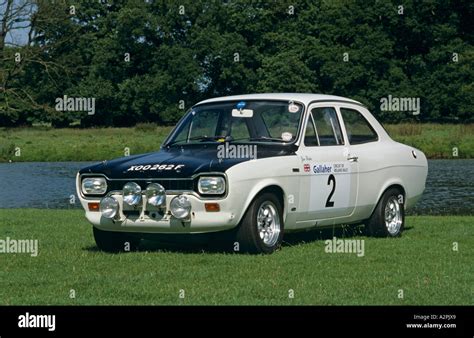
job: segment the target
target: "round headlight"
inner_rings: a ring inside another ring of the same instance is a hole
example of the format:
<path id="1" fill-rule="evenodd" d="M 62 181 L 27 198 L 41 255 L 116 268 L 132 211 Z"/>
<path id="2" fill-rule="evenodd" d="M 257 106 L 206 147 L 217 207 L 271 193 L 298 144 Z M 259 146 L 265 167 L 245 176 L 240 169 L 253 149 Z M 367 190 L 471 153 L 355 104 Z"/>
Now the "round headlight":
<path id="1" fill-rule="evenodd" d="M 103 217 L 108 218 L 114 218 L 117 213 L 119 208 L 119 204 L 117 200 L 115 198 L 111 197 L 105 197 L 101 199 L 100 204 L 100 211 Z"/>
<path id="2" fill-rule="evenodd" d="M 123 190 L 123 201 L 129 205 L 134 206 L 138 205 L 141 201 L 141 188 L 137 183 L 133 182 L 129 182 L 124 185 Z"/>
<path id="3" fill-rule="evenodd" d="M 166 199 L 166 195 L 165 190 L 163 186 L 157 183 L 151 183 L 151 184 L 147 186 L 146 191 L 147 203 L 151 205 L 156 207 L 165 206 Z"/>
<path id="4" fill-rule="evenodd" d="M 170 203 L 170 208 L 171 214 L 175 217 L 179 219 L 183 219 L 189 216 L 191 209 L 191 204 L 189 200 L 186 196 L 182 195 L 180 195 L 173 198 Z"/>

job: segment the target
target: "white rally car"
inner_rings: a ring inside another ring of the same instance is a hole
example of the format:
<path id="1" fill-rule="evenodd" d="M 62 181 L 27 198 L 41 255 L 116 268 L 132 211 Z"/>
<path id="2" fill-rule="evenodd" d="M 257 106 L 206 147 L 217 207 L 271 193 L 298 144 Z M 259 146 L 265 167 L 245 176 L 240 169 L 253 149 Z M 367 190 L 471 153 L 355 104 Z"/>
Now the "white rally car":
<path id="1" fill-rule="evenodd" d="M 303 229 L 329 227 L 340 224 L 364 224 L 370 235 L 394 237 L 399 236 L 404 227 L 404 211 L 414 205 L 424 191 L 427 174 L 427 159 L 421 151 L 393 141 L 384 129 L 362 104 L 348 98 L 315 94 L 254 94 L 249 95 L 222 97 L 202 101 L 191 108 L 166 139 L 158 152 L 126 157 L 100 163 L 80 170 L 77 176 L 77 190 L 88 220 L 93 224 L 94 236 L 98 247 L 106 251 L 119 251 L 136 247 L 141 239 L 150 234 L 190 234 L 210 232 L 223 232 L 232 234 L 240 251 L 259 253 L 271 253 L 281 245 L 283 233 Z"/>

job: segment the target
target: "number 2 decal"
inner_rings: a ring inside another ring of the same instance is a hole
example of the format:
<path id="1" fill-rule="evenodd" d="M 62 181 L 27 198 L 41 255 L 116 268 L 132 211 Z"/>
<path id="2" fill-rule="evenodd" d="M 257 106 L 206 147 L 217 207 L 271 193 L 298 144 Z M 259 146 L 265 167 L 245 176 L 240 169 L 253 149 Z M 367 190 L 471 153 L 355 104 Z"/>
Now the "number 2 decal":
<path id="1" fill-rule="evenodd" d="M 330 185 L 331 182 L 333 182 L 332 189 L 326 201 L 326 203 L 325 207 L 333 207 L 334 205 L 334 201 L 331 201 L 331 199 L 335 191 L 336 186 L 336 182 L 335 178 L 333 174 L 330 174 L 328 178 L 327 185 Z"/>

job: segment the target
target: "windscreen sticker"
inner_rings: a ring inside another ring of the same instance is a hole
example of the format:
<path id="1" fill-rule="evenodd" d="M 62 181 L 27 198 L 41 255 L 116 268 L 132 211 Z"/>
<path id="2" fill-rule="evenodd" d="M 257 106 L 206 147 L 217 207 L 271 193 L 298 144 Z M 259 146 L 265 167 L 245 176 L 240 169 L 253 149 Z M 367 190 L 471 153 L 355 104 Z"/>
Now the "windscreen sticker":
<path id="1" fill-rule="evenodd" d="M 293 103 L 290 103 L 288 107 L 288 111 L 291 113 L 295 113 L 299 111 L 299 106 Z"/>
<path id="2" fill-rule="evenodd" d="M 283 132 L 281 135 L 282 140 L 285 141 L 289 141 L 291 140 L 293 136 L 292 133 L 287 132 Z"/>

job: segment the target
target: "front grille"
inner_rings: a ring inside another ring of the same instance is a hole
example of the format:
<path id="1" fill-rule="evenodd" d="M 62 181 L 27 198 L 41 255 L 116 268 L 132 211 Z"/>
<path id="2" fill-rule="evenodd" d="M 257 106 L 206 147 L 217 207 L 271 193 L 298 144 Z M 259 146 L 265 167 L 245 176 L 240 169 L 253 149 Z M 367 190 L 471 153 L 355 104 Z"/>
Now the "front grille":
<path id="1" fill-rule="evenodd" d="M 164 190 L 190 191 L 194 190 L 194 184 L 193 179 L 171 179 L 149 180 L 144 179 L 138 180 L 129 179 L 131 180 L 126 180 L 108 181 L 108 191 L 122 190 L 123 186 L 128 182 L 135 182 L 140 185 L 141 189 L 145 190 L 147 186 L 151 183 L 157 183 L 162 185 L 166 189 Z"/>
<path id="2" fill-rule="evenodd" d="M 140 210 L 123 210 L 123 213 L 127 218 L 131 216 L 139 217 L 140 213 Z"/>

